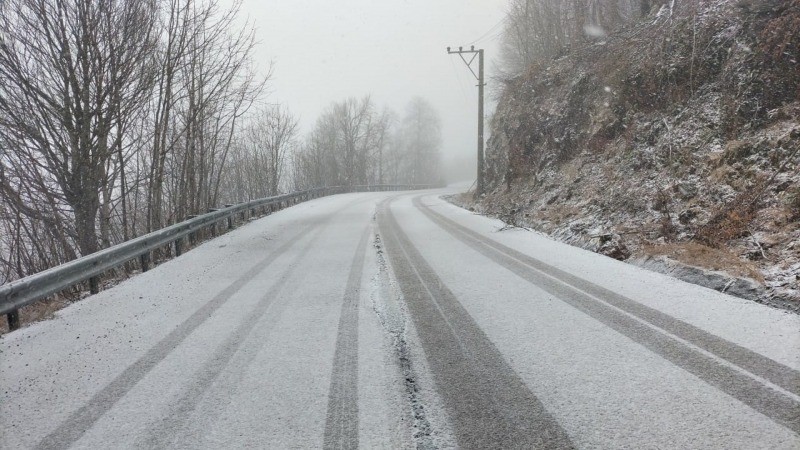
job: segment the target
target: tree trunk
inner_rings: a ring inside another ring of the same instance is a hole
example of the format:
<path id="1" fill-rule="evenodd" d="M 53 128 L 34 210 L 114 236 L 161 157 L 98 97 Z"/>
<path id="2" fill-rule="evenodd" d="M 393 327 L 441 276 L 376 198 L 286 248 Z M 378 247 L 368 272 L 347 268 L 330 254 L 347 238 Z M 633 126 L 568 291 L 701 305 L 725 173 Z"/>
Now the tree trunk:
<path id="1" fill-rule="evenodd" d="M 77 203 L 73 205 L 75 217 L 76 231 L 78 244 L 81 255 L 84 256 L 94 253 L 99 249 L 97 237 L 96 222 L 97 213 L 99 208 L 99 200 L 96 192 L 84 192 L 85 195 Z"/>

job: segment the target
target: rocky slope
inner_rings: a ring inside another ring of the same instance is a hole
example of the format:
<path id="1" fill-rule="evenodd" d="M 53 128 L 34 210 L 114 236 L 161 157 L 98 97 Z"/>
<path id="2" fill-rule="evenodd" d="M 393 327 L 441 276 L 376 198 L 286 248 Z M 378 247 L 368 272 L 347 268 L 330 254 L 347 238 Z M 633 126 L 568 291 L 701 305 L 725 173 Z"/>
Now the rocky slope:
<path id="1" fill-rule="evenodd" d="M 487 147 L 488 192 L 473 208 L 500 217 L 512 224 L 533 228 L 574 244 L 739 295 L 797 310 L 800 306 L 800 40 L 800 1 L 702 1 L 669 3 L 637 25 L 590 44 L 582 50 L 530 68 L 527 73 L 507 83 L 491 123 L 492 136 Z"/>

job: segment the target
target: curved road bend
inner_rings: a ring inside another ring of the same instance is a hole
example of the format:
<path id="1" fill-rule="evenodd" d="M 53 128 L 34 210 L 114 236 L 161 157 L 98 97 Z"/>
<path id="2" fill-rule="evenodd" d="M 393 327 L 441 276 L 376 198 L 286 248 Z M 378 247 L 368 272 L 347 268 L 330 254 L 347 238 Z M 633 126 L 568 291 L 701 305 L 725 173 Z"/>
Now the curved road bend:
<path id="1" fill-rule="evenodd" d="M 800 448 L 800 317 L 652 273 L 521 230 L 501 230 L 502 224 L 450 205 L 438 197 L 447 191 L 426 192 L 345 194 L 307 202 L 244 225 L 150 271 L 62 310 L 55 319 L 35 324 L 0 338 L 0 448 L 682 448 Z"/>

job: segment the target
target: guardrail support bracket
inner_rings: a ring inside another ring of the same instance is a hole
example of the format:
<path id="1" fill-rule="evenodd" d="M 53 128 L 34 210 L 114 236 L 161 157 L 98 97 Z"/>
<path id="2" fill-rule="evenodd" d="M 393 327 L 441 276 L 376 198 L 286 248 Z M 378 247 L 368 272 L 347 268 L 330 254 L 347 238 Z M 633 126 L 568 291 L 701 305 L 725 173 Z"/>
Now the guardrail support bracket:
<path id="1" fill-rule="evenodd" d="M 15 309 L 7 313 L 7 319 L 10 332 L 16 330 L 20 328 L 19 310 Z"/>
<path id="2" fill-rule="evenodd" d="M 99 281 L 97 276 L 96 276 L 89 278 L 90 292 L 92 295 L 99 293 Z"/>
<path id="3" fill-rule="evenodd" d="M 145 272 L 149 270 L 150 266 L 150 256 L 149 252 L 141 255 L 140 256 L 140 261 L 142 272 Z"/>

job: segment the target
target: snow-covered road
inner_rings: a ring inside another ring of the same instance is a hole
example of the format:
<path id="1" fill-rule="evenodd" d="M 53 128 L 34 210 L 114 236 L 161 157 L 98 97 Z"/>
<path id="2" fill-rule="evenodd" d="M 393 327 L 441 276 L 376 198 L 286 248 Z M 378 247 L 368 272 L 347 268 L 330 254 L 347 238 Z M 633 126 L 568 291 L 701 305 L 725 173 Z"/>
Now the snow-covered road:
<path id="1" fill-rule="evenodd" d="M 572 247 L 525 230 L 503 229 L 503 224 L 453 206 L 438 198 L 444 191 L 344 194 L 303 203 L 240 227 L 150 271 L 60 311 L 55 319 L 34 324 L 0 338 L 0 448 L 510 448 L 800 448 L 800 316 L 714 292 Z"/>

